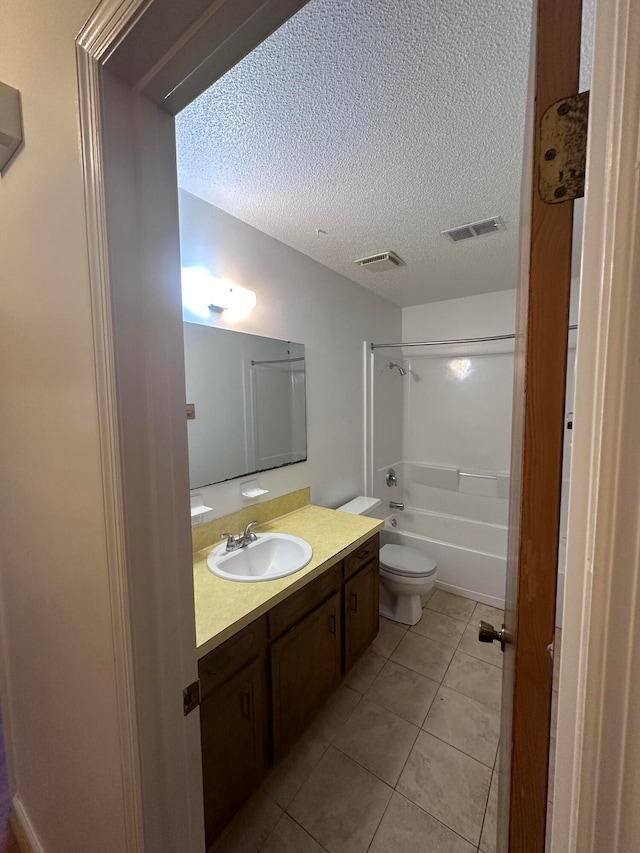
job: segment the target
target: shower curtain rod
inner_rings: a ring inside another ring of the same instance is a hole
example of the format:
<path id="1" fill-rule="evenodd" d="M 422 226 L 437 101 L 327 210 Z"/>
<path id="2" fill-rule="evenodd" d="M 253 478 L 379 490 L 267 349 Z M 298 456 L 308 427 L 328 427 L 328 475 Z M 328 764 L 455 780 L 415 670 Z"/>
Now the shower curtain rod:
<path id="1" fill-rule="evenodd" d="M 402 342 L 378 344 L 370 343 L 371 351 L 382 348 L 409 347 L 432 346 L 488 342 L 515 339 L 515 334 L 498 335 L 483 337 L 476 337 L 457 339 L 437 340 L 418 342 Z M 568 327 L 569 330 L 575 330 L 579 327 L 575 324 Z"/>
<path id="2" fill-rule="evenodd" d="M 261 365 L 266 365 L 297 362 L 304 361 L 304 357 L 297 357 L 293 358 L 274 360 L 270 360 L 258 361 L 252 360 L 251 363 L 252 366 Z"/>

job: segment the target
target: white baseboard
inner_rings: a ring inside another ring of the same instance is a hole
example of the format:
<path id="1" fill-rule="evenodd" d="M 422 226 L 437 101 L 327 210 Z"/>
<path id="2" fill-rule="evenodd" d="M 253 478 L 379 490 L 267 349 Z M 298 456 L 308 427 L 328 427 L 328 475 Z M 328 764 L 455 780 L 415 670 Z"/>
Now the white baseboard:
<path id="1" fill-rule="evenodd" d="M 22 853 L 44 853 L 44 849 L 37 836 L 30 820 L 18 795 L 15 795 L 12 800 L 11 821 L 15 828 L 16 839 L 19 847 Z"/>
<path id="2" fill-rule="evenodd" d="M 496 608 L 500 610 L 504 610 L 505 604 L 504 600 L 496 597 L 485 595 L 475 591 L 462 588 L 437 580 L 435 586 L 440 589 L 456 594 L 462 597 L 468 598 Z"/>

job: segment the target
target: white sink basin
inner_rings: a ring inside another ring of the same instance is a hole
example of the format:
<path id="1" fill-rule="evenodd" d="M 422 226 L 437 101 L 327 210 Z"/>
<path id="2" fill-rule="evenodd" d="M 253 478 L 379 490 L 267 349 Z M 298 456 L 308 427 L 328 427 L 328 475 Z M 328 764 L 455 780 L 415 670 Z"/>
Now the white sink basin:
<path id="1" fill-rule="evenodd" d="M 258 534 L 258 539 L 244 548 L 234 551 L 226 551 L 226 542 L 212 550 L 207 559 L 207 567 L 214 574 L 225 579 L 244 582 L 250 582 L 271 580 L 289 575 L 302 569 L 310 562 L 313 552 L 309 543 L 298 537 L 286 534 L 274 533 Z"/>

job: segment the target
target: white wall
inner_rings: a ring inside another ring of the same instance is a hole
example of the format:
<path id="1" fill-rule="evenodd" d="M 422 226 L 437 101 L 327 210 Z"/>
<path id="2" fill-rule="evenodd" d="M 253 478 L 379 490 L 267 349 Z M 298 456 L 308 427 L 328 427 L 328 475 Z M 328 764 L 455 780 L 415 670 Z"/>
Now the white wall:
<path id="1" fill-rule="evenodd" d="M 507 481 L 509 466 L 513 369 L 513 341 L 488 344 L 403 348 L 403 364 L 408 373 L 404 381 L 403 417 L 403 464 L 402 469 L 404 499 L 411 506 L 473 518 L 477 520 L 506 524 L 508 514 Z M 516 290 L 510 290 L 403 308 L 403 342 L 413 342 L 485 336 L 514 333 Z M 500 481 L 458 480 L 456 469 L 487 472 L 501 477 Z M 442 476 L 437 468 L 452 468 L 452 477 Z M 473 495 L 458 490 L 469 489 Z"/>
<path id="2" fill-rule="evenodd" d="M 455 299 L 404 308 L 402 314 L 402 341 L 408 341 L 460 338 L 507 334 L 514 332 L 516 293 L 514 289 Z"/>
<path id="3" fill-rule="evenodd" d="M 409 372 L 405 383 L 403 457 L 404 461 L 483 471 L 500 475 L 509 473 L 513 368 L 513 341 L 403 349 L 403 364 Z M 510 290 L 412 307 L 403 309 L 403 342 L 480 337 L 514 333 L 516 290 Z M 569 323 L 576 323 L 580 281 L 574 279 Z M 572 394 L 575 332 L 570 335 L 568 374 L 568 389 Z M 438 499 L 437 493 L 423 488 L 412 494 L 411 499 Z M 496 506 L 496 521 L 506 522 L 507 500 Z M 565 436 L 565 471 L 568 475 L 570 452 L 570 431 Z"/>
<path id="4" fill-rule="evenodd" d="M 0 460 L 4 498 L 0 522 L 0 603 L 2 619 L 2 704 L 9 757 L 12 789 L 46 852 L 124 851 L 124 810 L 118 736 L 112 638 L 104 531 L 81 166 L 78 137 L 77 90 L 74 38 L 93 8 L 96 0 L 68 0 L 64 4 L 39 0 L 5 0 L 0 29 L 0 79 L 21 91 L 26 145 L 0 179 L 0 256 L 3 323 L 0 338 L 0 405 L 2 409 Z"/>
<path id="5" fill-rule="evenodd" d="M 257 306 L 245 320 L 231 325 L 225 322 L 224 315 L 212 315 L 208 323 L 305 344 L 307 403 L 307 462 L 259 474 L 260 484 L 269 490 L 267 499 L 307 485 L 311 486 L 311 500 L 319 505 L 336 506 L 364 490 L 364 393 L 363 340 L 397 339 L 401 332 L 401 309 L 274 239 L 183 190 L 180 194 L 180 223 L 183 266 L 202 266 L 257 293 Z M 240 493 L 240 479 L 197 490 L 217 516 L 244 506 Z M 185 312 L 185 320 L 195 322 L 203 320 Z"/>

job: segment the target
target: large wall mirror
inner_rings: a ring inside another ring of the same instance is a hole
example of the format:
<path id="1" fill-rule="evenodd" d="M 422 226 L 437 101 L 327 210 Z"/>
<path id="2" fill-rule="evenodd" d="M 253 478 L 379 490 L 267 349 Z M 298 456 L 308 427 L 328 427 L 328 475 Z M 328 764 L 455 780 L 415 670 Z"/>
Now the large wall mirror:
<path id="1" fill-rule="evenodd" d="M 307 458 L 306 437 L 305 362 L 304 345 L 192 323 L 184 323 L 186 389 L 188 413 L 188 431 L 190 487 L 194 489 L 254 473 L 303 461 Z"/>

